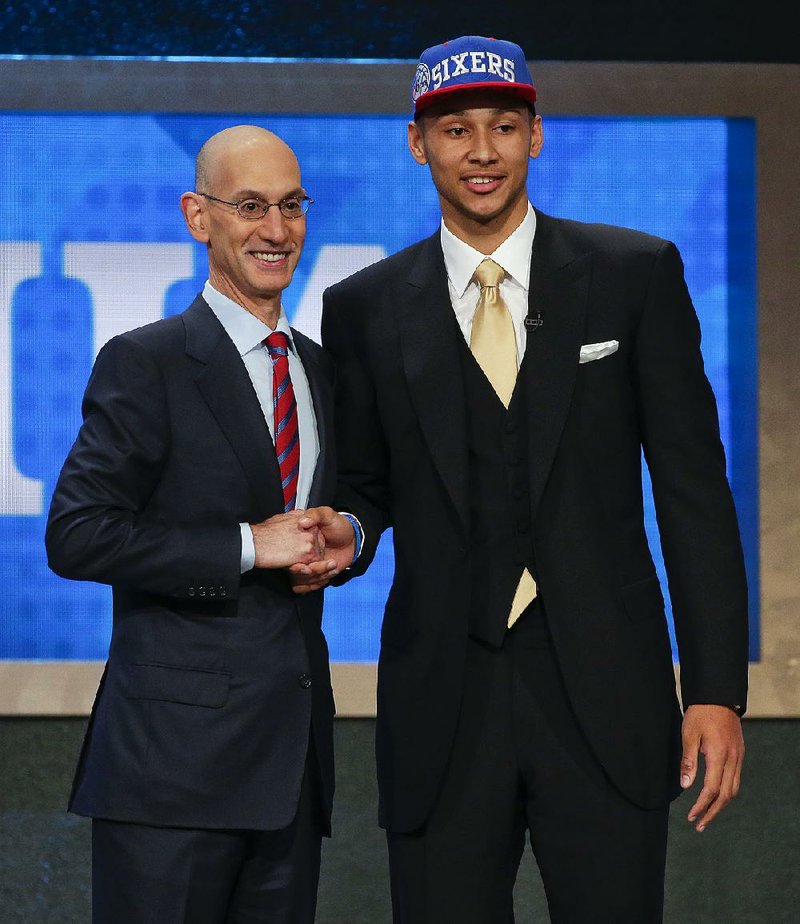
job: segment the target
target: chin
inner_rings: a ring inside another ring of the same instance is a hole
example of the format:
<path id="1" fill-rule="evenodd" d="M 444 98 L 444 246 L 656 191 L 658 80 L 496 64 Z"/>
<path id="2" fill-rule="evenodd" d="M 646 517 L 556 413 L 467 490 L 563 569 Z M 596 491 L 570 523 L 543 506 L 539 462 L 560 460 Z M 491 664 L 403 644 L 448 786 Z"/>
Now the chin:
<path id="1" fill-rule="evenodd" d="M 495 221 L 501 221 L 510 215 L 512 210 L 505 205 L 498 207 L 496 206 L 492 207 L 488 206 L 483 209 L 472 209 L 464 210 L 463 214 L 470 219 L 480 224 L 489 224 Z"/>

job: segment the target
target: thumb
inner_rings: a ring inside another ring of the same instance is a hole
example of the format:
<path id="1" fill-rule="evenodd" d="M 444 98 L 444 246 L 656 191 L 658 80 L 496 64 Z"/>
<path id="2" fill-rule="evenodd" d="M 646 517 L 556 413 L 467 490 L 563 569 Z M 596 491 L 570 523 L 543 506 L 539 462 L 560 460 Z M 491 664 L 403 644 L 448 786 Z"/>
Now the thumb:
<path id="1" fill-rule="evenodd" d="M 333 521 L 336 512 L 329 506 L 321 506 L 313 509 L 318 518 L 316 523 L 321 527 L 330 526 Z"/>
<path id="2" fill-rule="evenodd" d="M 306 513 L 297 521 L 299 526 L 304 529 L 308 529 L 314 527 L 319 526 L 322 520 L 321 514 L 319 508 L 312 508 L 304 512 Z"/>
<path id="3" fill-rule="evenodd" d="M 313 523 L 308 524 L 317 526 L 322 530 L 330 527 L 334 525 L 337 514 L 330 506 L 319 506 L 308 511 L 309 515 L 313 514 Z M 301 521 L 301 525 L 306 527 L 305 523 Z"/>
<path id="4" fill-rule="evenodd" d="M 687 789 L 693 784 L 697 774 L 699 758 L 699 748 L 700 742 L 696 737 L 684 735 L 682 754 L 680 765 L 680 784 L 683 789 Z"/>

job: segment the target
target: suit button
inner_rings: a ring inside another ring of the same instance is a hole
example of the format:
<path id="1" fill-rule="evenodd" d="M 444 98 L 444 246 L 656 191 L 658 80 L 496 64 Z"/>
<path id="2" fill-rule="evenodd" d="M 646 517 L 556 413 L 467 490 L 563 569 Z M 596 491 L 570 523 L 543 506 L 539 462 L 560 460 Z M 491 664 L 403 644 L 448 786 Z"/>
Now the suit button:
<path id="1" fill-rule="evenodd" d="M 217 592 L 217 591 L 216 587 L 212 586 L 208 589 L 208 594 L 211 598 L 212 597 L 216 596 Z"/>
<path id="2" fill-rule="evenodd" d="M 524 534 L 528 532 L 530 528 L 530 521 L 527 519 L 519 519 L 517 527 L 519 532 Z"/>
<path id="3" fill-rule="evenodd" d="M 198 594 L 201 598 L 206 596 L 206 589 L 203 585 L 198 588 Z"/>
<path id="4" fill-rule="evenodd" d="M 514 419 L 509 417 L 506 420 L 504 428 L 507 433 L 512 433 L 516 432 L 517 428 L 517 424 Z"/>
<path id="5" fill-rule="evenodd" d="M 195 596 L 196 592 L 195 587 L 191 585 L 188 589 L 188 595 L 191 597 Z"/>
<path id="6" fill-rule="evenodd" d="M 219 590 L 219 595 L 224 598 L 227 594 L 227 590 L 225 586 L 220 585 Z"/>
<path id="7" fill-rule="evenodd" d="M 516 498 L 520 499 L 524 497 L 527 493 L 527 488 L 522 484 L 518 484 L 514 489 L 513 493 Z"/>
<path id="8" fill-rule="evenodd" d="M 312 686 L 312 679 L 310 675 L 306 673 L 302 673 L 304 674 L 299 675 L 298 680 L 299 684 L 302 688 L 307 689 Z"/>

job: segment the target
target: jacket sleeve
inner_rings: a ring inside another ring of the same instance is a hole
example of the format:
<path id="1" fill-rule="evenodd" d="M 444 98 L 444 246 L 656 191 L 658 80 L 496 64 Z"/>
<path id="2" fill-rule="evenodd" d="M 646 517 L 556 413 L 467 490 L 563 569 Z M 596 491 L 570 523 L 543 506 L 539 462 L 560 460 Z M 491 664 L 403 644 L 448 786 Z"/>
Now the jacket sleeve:
<path id="1" fill-rule="evenodd" d="M 336 366 L 335 407 L 335 425 L 338 467 L 337 508 L 351 512 L 358 517 L 364 532 L 364 543 L 361 554 L 351 568 L 339 577 L 340 583 L 365 572 L 374 557 L 382 532 L 390 525 L 387 451 L 377 406 L 373 382 L 360 333 L 355 324 L 352 310 L 345 313 L 343 300 L 330 289 L 323 294 L 322 343 L 333 357 Z"/>
<path id="2" fill-rule="evenodd" d="M 747 687 L 748 649 L 746 576 L 737 518 L 726 474 L 726 462 L 720 437 L 716 402 L 705 373 L 700 347 L 700 328 L 685 282 L 681 257 L 673 244 L 665 242 L 656 255 L 637 335 L 634 358 L 642 442 L 652 484 L 662 549 L 666 568 L 680 658 L 683 706 L 701 702 L 736 706 L 744 712 Z"/>
<path id="3" fill-rule="evenodd" d="M 60 473 L 50 505 L 45 540 L 49 565 L 54 572 L 66 578 L 126 585 L 139 590 L 176 597 L 195 597 L 198 584 L 215 588 L 215 594 L 228 597 L 237 595 L 240 573 L 241 539 L 239 523 L 203 523 L 187 515 L 186 522 L 168 522 L 155 511 L 151 502 L 170 451 L 170 411 L 161 370 L 146 349 L 122 335 L 109 342 L 98 355 L 83 399 L 83 424 Z"/>

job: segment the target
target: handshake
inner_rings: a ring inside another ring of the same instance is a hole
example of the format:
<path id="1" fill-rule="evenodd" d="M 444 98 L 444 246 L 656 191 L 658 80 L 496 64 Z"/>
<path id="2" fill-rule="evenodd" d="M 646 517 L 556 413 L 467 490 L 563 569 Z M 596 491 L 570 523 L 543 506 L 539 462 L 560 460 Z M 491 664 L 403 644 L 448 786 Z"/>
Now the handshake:
<path id="1" fill-rule="evenodd" d="M 255 549 L 255 568 L 282 568 L 287 570 L 295 593 L 302 594 L 321 589 L 336 575 L 351 564 L 356 554 L 356 534 L 351 521 L 329 507 L 318 507 L 305 510 L 295 510 L 274 516 L 251 526 Z"/>

